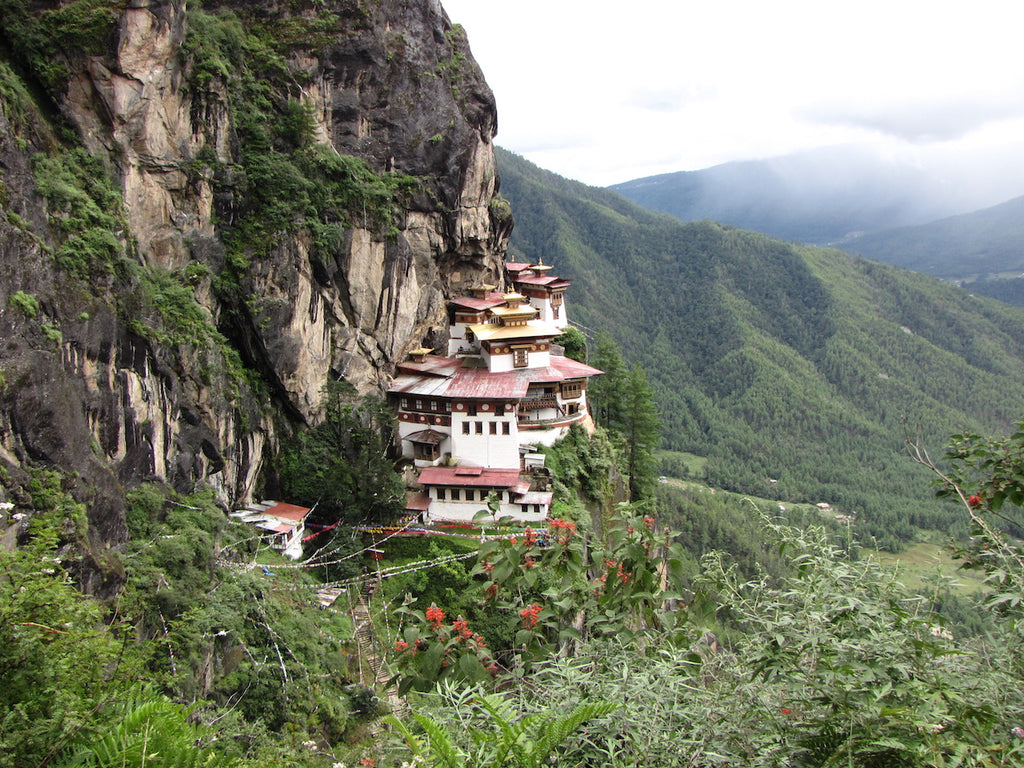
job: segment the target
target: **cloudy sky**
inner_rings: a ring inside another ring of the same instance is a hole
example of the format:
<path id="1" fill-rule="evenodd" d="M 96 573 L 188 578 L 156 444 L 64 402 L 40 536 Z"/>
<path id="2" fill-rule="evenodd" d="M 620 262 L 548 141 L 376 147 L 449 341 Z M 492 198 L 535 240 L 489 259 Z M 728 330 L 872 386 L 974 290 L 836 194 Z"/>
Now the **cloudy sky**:
<path id="1" fill-rule="evenodd" d="M 872 146 L 885 156 L 917 163 L 973 164 L 1020 176 L 1003 182 L 1024 192 L 1024 7 L 1015 0 L 857 0 L 615 0 L 440 0 L 452 21 L 465 26 L 472 50 L 497 98 L 499 119 L 497 143 L 558 174 L 599 186 L 664 172 L 699 169 L 729 161 L 766 158 L 815 147 L 852 144 Z"/>

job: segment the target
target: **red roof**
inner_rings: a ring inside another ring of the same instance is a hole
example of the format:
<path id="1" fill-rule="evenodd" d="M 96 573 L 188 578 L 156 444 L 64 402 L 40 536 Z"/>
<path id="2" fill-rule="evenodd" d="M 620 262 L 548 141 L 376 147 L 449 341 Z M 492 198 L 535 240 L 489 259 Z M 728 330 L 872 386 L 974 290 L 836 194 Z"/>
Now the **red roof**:
<path id="1" fill-rule="evenodd" d="M 390 393 L 465 399 L 513 400 L 525 397 L 530 384 L 555 383 L 569 379 L 584 378 L 601 374 L 600 370 L 563 356 L 551 355 L 550 366 L 514 369 L 510 371 L 490 373 L 486 368 L 463 368 L 461 359 L 428 356 L 429 363 L 419 364 L 403 363 L 400 367 L 402 373 L 394 379 L 389 388 Z"/>
<path id="2" fill-rule="evenodd" d="M 460 467 L 429 467 L 422 470 L 419 477 L 419 481 L 422 485 L 443 486 L 478 487 L 511 488 L 519 483 L 520 471 L 515 469 L 471 468 L 480 471 L 471 473 L 464 471 L 470 468 Z"/>
<path id="3" fill-rule="evenodd" d="M 422 444 L 439 445 L 448 435 L 429 428 L 411 433 L 404 438 L 409 441 Z"/>
<path id="4" fill-rule="evenodd" d="M 537 276 L 516 277 L 516 282 L 527 285 L 535 285 L 545 287 L 553 283 L 559 282 L 562 279 L 557 277 L 548 275 L 541 275 Z"/>
<path id="5" fill-rule="evenodd" d="M 406 510 L 419 512 L 428 510 L 431 500 L 427 494 L 421 491 L 407 491 L 407 495 L 405 507 Z"/>
<path id="6" fill-rule="evenodd" d="M 486 298 L 480 298 L 469 296 L 461 296 L 451 299 L 450 303 L 456 306 L 478 311 L 489 309 L 498 306 L 503 306 L 506 302 L 503 295 L 497 292 L 490 292 Z"/>
<path id="7" fill-rule="evenodd" d="M 302 522 L 311 510 L 307 508 L 291 504 L 280 502 L 274 502 L 274 506 L 267 508 L 265 514 L 298 522 Z"/>

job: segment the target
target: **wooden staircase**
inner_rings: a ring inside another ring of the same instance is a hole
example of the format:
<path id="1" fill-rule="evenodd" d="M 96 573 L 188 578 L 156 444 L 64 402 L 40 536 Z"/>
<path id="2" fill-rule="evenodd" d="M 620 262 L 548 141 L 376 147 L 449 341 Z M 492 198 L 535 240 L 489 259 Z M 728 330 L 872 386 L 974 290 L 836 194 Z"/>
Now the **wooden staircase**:
<path id="1" fill-rule="evenodd" d="M 357 603 L 353 606 L 351 614 L 355 629 L 354 633 L 358 651 L 359 670 L 361 683 L 372 688 L 384 698 L 392 714 L 400 718 L 408 713 L 408 705 L 405 699 L 399 696 L 395 685 L 390 683 L 393 675 L 385 660 L 384 651 L 379 646 L 376 639 L 370 613 L 370 603 L 379 585 L 377 581 L 367 580 L 362 586 Z M 379 721 L 374 721 L 373 731 L 379 727 Z"/>

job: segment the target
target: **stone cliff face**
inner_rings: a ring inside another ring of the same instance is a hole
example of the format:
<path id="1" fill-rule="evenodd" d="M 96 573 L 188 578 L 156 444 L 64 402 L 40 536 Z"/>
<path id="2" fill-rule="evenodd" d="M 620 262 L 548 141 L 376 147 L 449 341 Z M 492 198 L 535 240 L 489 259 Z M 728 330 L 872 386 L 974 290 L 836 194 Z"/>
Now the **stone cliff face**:
<path id="1" fill-rule="evenodd" d="M 59 467 L 77 498 L 88 503 L 95 543 L 115 544 L 124 538 L 123 488 L 144 478 L 160 479 L 187 490 L 202 482 L 216 487 L 226 505 L 247 499 L 256 491 L 265 449 L 295 423 L 318 421 L 324 383 L 343 378 L 361 392 L 378 391 L 408 348 L 440 339 L 448 293 L 482 280 L 498 282 L 512 219 L 499 191 L 491 141 L 496 129 L 495 104 L 458 27 L 452 27 L 437 0 L 293 2 L 207 2 L 200 11 L 179 0 L 103 3 L 89 39 L 40 40 L 38 29 L 70 36 L 69 5 L 6 1 L 0 23 L 11 66 L 3 64 L 4 109 L 0 112 L 0 270 L 2 406 L 0 454 L 8 470 L 7 496 L 17 503 L 30 465 Z M 120 201 L 97 190 L 92 173 L 110 178 Z M 58 182 L 80 185 L 96 212 Z M 97 242 L 108 261 L 100 265 L 89 246 Z M 59 169 L 41 157 L 65 158 Z"/>

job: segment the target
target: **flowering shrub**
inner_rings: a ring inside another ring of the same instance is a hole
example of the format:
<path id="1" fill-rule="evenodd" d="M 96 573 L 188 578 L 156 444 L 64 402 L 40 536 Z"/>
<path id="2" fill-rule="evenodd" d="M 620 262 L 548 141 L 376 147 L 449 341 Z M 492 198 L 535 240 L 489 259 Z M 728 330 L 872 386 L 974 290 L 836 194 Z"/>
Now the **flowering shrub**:
<path id="1" fill-rule="evenodd" d="M 667 598 L 676 596 L 672 589 L 680 569 L 678 550 L 669 531 L 657 531 L 654 516 L 635 516 L 632 506 L 624 503 L 607 523 L 603 537 L 597 540 L 579 535 L 576 523 L 562 518 L 550 519 L 547 531 L 528 529 L 519 535 L 482 544 L 479 561 L 472 572 L 480 581 L 483 598 L 519 621 L 513 651 L 527 663 L 544 657 L 593 635 L 631 633 L 646 627 L 676 623 L 678 616 L 661 612 Z"/>
<path id="2" fill-rule="evenodd" d="M 399 607 L 396 612 L 403 622 L 401 636 L 395 641 L 393 658 L 399 668 L 399 691 L 402 695 L 411 689 L 423 691 L 431 689 L 442 678 L 452 678 L 467 681 L 489 680 L 498 670 L 483 636 L 474 632 L 463 617 L 459 616 L 449 626 L 445 621 L 445 612 L 432 603 L 425 613 L 406 606 Z"/>

